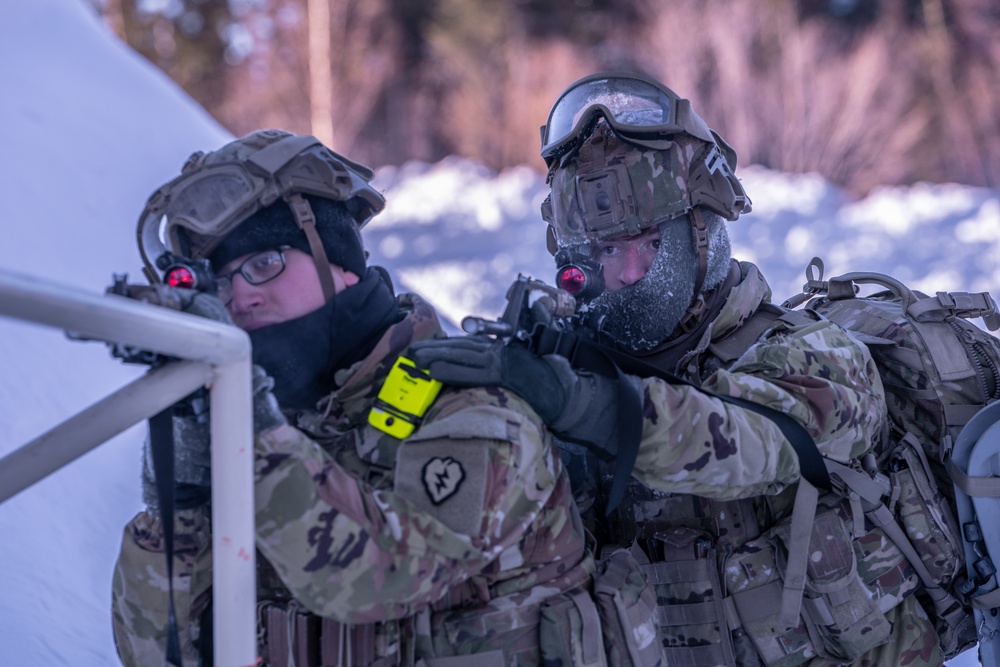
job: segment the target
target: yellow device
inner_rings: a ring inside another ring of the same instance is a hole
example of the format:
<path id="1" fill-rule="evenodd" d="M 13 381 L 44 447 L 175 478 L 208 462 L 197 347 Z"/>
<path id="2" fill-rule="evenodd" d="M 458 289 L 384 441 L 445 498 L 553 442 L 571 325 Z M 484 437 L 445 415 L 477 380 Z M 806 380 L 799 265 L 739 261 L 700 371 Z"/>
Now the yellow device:
<path id="1" fill-rule="evenodd" d="M 440 392 L 442 383 L 430 377 L 427 372 L 417 368 L 410 359 L 400 356 L 390 371 L 369 414 L 369 423 L 374 427 L 398 439 L 404 439 L 412 433 Z"/>

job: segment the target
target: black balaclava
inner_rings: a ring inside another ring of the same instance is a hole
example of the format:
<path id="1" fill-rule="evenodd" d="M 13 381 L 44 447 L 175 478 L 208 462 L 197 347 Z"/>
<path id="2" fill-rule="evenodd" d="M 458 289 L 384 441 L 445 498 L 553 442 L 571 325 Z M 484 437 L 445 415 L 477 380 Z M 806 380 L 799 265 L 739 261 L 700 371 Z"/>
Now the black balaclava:
<path id="1" fill-rule="evenodd" d="M 308 410 L 315 409 L 317 402 L 335 389 L 334 374 L 367 356 L 389 326 L 399 321 L 402 317 L 391 288 L 379 269 L 369 266 L 359 283 L 342 291 L 320 308 L 301 317 L 248 332 L 253 346 L 253 361 L 265 369 L 275 380 L 274 393 L 280 406 L 287 409 Z"/>
<path id="2" fill-rule="evenodd" d="M 601 330 L 626 349 L 638 352 L 652 350 L 671 337 L 694 300 L 694 292 L 697 275 L 697 257 L 694 249 L 692 228 L 688 216 L 683 216 L 660 224 L 660 248 L 646 275 L 634 284 L 612 292 L 606 291 L 592 301 L 591 307 L 602 320 Z M 721 284 L 729 272 L 731 256 L 731 244 L 723 219 L 714 213 L 703 211 L 709 237 L 707 273 L 702 288 L 703 293 L 709 291 Z"/>
<path id="3" fill-rule="evenodd" d="M 280 406 L 287 409 L 314 409 L 317 402 L 335 389 L 334 374 L 368 355 L 386 329 L 403 317 L 397 306 L 391 285 L 380 269 L 366 266 L 366 257 L 356 222 L 342 202 L 311 196 L 306 196 L 315 217 L 317 230 L 330 263 L 359 276 L 360 282 L 343 290 L 318 309 L 301 317 L 247 332 L 253 345 L 253 360 L 275 379 L 274 393 Z M 215 248 L 209 257 L 215 271 L 246 254 L 286 245 L 311 254 L 307 237 L 298 227 L 291 210 L 284 201 L 278 201 L 249 217 Z"/>

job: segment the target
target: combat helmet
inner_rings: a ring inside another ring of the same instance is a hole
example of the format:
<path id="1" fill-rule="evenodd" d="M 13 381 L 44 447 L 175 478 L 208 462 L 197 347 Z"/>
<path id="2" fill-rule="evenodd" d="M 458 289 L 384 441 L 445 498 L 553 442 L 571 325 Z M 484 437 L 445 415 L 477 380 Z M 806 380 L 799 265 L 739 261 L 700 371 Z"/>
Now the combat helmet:
<path id="1" fill-rule="evenodd" d="M 750 201 L 736 175 L 737 153 L 692 110 L 691 103 L 648 76 L 627 72 L 602 72 L 585 77 L 569 86 L 555 102 L 541 131 L 541 154 L 548 167 L 547 182 L 552 190 L 542 205 L 542 215 L 548 224 L 547 243 L 549 252 L 556 257 L 561 287 L 567 275 L 576 275 L 587 296 L 594 296 L 595 286 L 583 287 L 600 270 L 590 257 L 591 249 L 604 239 L 624 234 L 635 235 L 647 228 L 685 215 L 691 223 L 699 269 L 696 292 L 700 289 L 707 265 L 708 243 L 706 227 L 699 206 L 716 213 L 727 220 L 734 220 L 751 209 Z M 598 279 L 597 294 L 604 288 Z"/>
<path id="2" fill-rule="evenodd" d="M 164 273 L 176 258 L 205 259 L 245 220 L 282 199 L 287 204 L 299 229 L 304 233 L 327 299 L 335 293 L 326 252 L 317 227 L 316 214 L 305 197 L 316 197 L 343 203 L 355 225 L 355 234 L 376 214 L 384 208 L 384 197 L 369 184 L 374 174 L 371 169 L 336 153 L 311 136 L 301 136 L 279 130 L 259 130 L 229 143 L 215 151 L 193 153 L 183 166 L 181 175 L 164 185 L 151 195 L 138 221 L 137 240 L 147 279 L 152 283 L 162 282 Z"/>

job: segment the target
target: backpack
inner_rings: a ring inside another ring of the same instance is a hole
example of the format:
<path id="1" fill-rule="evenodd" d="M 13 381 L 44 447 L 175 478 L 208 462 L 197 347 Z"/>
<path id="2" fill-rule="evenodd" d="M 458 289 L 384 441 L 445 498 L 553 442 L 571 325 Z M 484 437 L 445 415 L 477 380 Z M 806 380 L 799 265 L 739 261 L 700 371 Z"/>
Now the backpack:
<path id="1" fill-rule="evenodd" d="M 980 409 L 1000 398 L 1000 340 L 966 320 L 981 317 L 990 331 L 1000 328 L 997 305 L 988 293 L 938 292 L 933 296 L 913 291 L 894 278 L 879 273 L 857 272 L 823 280 L 823 262 L 817 257 L 808 264 L 803 292 L 781 304 L 790 309 L 802 306 L 847 329 L 869 349 L 885 388 L 890 430 L 875 451 L 875 470 L 890 481 L 888 497 L 880 499 L 886 489 L 845 468 L 840 476 L 853 494 L 881 509 L 865 515 L 883 529 L 914 567 L 924 586 L 918 595 L 937 629 L 946 658 L 950 658 L 977 643 L 971 593 L 976 589 L 965 569 L 965 549 L 955 508 L 955 489 L 949 469 L 953 445 L 963 427 Z M 859 296 L 861 283 L 885 287 L 885 291 Z"/>

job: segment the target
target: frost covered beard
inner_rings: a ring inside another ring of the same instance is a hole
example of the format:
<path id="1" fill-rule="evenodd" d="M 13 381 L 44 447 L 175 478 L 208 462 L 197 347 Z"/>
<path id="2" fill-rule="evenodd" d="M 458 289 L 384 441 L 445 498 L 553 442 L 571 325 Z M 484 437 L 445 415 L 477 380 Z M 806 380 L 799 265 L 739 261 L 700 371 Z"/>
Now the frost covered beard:
<path id="1" fill-rule="evenodd" d="M 661 223 L 660 248 L 654 261 L 643 278 L 631 285 L 612 292 L 605 291 L 590 304 L 593 311 L 604 318 L 600 329 L 625 348 L 638 352 L 652 350 L 671 337 L 693 301 L 697 270 L 697 259 L 693 244 L 692 228 L 685 217 Z M 731 255 L 731 244 L 724 221 L 717 215 L 706 212 L 704 216 L 709 233 L 709 248 L 707 273 L 702 290 L 707 291 L 717 287 L 727 277 Z"/>

